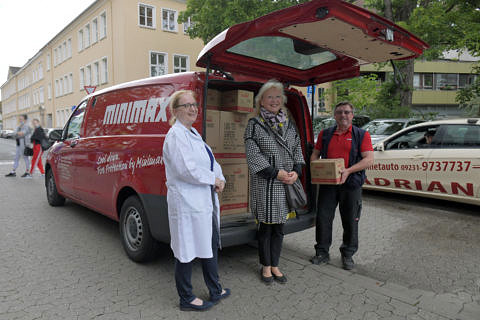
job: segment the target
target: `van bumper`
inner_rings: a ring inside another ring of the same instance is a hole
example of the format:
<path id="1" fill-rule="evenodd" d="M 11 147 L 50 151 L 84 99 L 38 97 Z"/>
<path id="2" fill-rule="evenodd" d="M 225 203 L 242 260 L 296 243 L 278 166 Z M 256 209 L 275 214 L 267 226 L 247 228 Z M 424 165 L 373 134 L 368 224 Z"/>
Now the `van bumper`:
<path id="1" fill-rule="evenodd" d="M 222 247 L 226 247 L 245 244 L 256 240 L 257 226 L 256 222 L 251 219 L 250 220 L 241 222 L 230 222 L 221 225 L 221 239 Z M 284 233 L 287 234 L 293 233 L 305 230 L 314 226 L 315 222 L 315 212 L 305 212 L 297 214 L 297 218 L 288 219 L 284 227 Z"/>

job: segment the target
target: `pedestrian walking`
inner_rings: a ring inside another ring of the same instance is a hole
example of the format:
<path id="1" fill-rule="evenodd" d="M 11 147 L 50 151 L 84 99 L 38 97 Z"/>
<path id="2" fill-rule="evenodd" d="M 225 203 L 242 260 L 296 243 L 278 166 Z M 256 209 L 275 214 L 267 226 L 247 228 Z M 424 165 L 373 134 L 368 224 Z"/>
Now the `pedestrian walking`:
<path id="1" fill-rule="evenodd" d="M 46 138 L 44 130 L 41 126 L 39 119 L 32 119 L 32 123 L 34 127 L 34 131 L 30 139 L 33 144 L 33 154 L 32 158 L 30 171 L 29 172 L 32 176 L 34 171 L 36 165 L 43 176 L 45 174 L 42 162 L 42 153 L 43 155 L 42 143 Z"/>
<path id="2" fill-rule="evenodd" d="M 183 90 L 174 93 L 170 98 L 171 127 L 166 136 L 163 148 L 163 156 L 167 181 L 167 196 L 169 223 L 171 238 L 171 245 L 175 258 L 175 278 L 177 290 L 180 298 L 180 309 L 184 311 L 204 311 L 230 295 L 230 290 L 221 286 L 219 282 L 218 267 L 218 251 L 220 244 L 220 223 L 218 193 L 224 191 L 225 181 L 220 165 L 216 162 L 211 149 L 202 139 L 201 135 L 192 126 L 198 115 L 198 106 L 194 92 Z M 204 301 L 193 295 L 191 282 L 192 268 L 194 258 L 199 258 L 202 264 L 203 276 L 210 294 L 210 301 Z"/>
<path id="3" fill-rule="evenodd" d="M 31 147 L 30 137 L 31 135 L 31 129 L 27 123 L 28 116 L 25 114 L 18 116 L 19 125 L 16 130 L 15 134 L 16 146 L 16 150 L 13 167 L 11 172 L 5 175 L 7 177 L 16 177 L 16 171 L 19 165 L 20 158 L 24 158 L 25 168 L 25 173 L 20 177 L 24 178 L 27 177 L 31 177 L 29 171 L 29 156 L 25 154 L 25 149 Z"/>
<path id="4" fill-rule="evenodd" d="M 354 110 L 352 104 L 348 102 L 339 102 L 334 109 L 335 125 L 320 132 L 310 160 L 317 160 L 320 155 L 322 159 L 331 158 L 343 158 L 345 168 L 341 173 L 341 185 L 319 185 L 316 225 L 316 243 L 315 247 L 316 253 L 311 262 L 315 264 L 327 263 L 330 259 L 329 250 L 332 240 L 332 226 L 337 205 L 338 204 L 343 228 L 343 242 L 340 248 L 343 268 L 349 270 L 354 268 L 353 256 L 358 249 L 358 224 L 360 219 L 362 204 L 362 186 L 365 180 L 365 169 L 373 164 L 374 157 L 370 134 L 364 130 L 352 125 Z"/>
<path id="5" fill-rule="evenodd" d="M 250 174 L 250 208 L 258 222 L 257 236 L 258 240 L 259 259 L 261 265 L 260 276 L 262 281 L 269 284 L 275 280 L 281 283 L 287 283 L 287 278 L 278 268 L 284 235 L 283 228 L 291 210 L 288 204 L 285 189 L 285 184 L 294 184 L 301 174 L 303 165 L 305 164 L 300 143 L 300 138 L 294 123 L 289 118 L 284 108 L 286 101 L 283 85 L 275 80 L 270 80 L 261 87 L 255 98 L 255 103 L 259 114 L 249 120 L 244 135 L 246 151 L 246 156 Z"/>

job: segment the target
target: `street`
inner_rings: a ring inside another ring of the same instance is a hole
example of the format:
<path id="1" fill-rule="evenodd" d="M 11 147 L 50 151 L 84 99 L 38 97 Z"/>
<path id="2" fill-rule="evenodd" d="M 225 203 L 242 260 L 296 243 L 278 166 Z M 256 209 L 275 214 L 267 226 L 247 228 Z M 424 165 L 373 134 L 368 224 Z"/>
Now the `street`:
<path id="1" fill-rule="evenodd" d="M 11 169 L 15 143 L 11 140 L 0 139 L 0 319 L 201 319 L 367 319 L 480 319 L 480 215 L 478 207 L 392 194 L 365 192 L 360 227 L 360 248 L 355 257 L 356 267 L 352 272 L 341 269 L 339 248 L 342 232 L 338 213 L 335 222 L 330 264 L 318 266 L 310 264 L 309 259 L 313 254 L 314 228 L 285 237 L 280 266 L 289 279 L 287 284 L 264 285 L 260 280 L 257 250 L 249 245 L 225 248 L 219 254 L 220 279 L 223 285 L 232 289 L 232 296 L 221 302 L 211 310 L 203 313 L 188 313 L 179 311 L 173 273 L 174 261 L 168 245 L 162 246 L 158 259 L 149 263 L 139 264 L 128 259 L 122 248 L 117 223 L 97 213 L 68 201 L 64 207 L 50 207 L 46 199 L 43 179 L 36 170 L 33 179 L 23 179 L 18 176 L 25 171 L 21 161 L 16 179 L 3 177 Z M 194 292 L 201 298 L 209 297 L 198 264 L 193 275 Z"/>

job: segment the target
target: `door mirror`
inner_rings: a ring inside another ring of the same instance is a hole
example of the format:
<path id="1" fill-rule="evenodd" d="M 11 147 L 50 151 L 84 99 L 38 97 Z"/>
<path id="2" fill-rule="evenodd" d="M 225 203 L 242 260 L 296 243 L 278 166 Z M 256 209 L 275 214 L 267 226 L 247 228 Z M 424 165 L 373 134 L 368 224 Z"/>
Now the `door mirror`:
<path id="1" fill-rule="evenodd" d="M 62 140 L 62 134 L 63 130 L 61 129 L 58 129 L 51 131 L 49 135 L 48 139 L 52 141 L 58 141 Z"/>
<path id="2" fill-rule="evenodd" d="M 384 151 L 384 143 L 382 142 L 377 143 L 374 147 L 374 151 Z"/>

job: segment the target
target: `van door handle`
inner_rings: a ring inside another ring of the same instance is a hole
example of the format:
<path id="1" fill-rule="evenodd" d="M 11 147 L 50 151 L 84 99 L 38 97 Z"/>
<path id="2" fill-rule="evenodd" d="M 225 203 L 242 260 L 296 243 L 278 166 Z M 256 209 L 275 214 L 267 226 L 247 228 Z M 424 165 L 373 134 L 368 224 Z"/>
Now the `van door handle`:
<path id="1" fill-rule="evenodd" d="M 78 140 L 75 140 L 71 142 L 70 146 L 71 148 L 75 147 L 78 143 Z"/>

